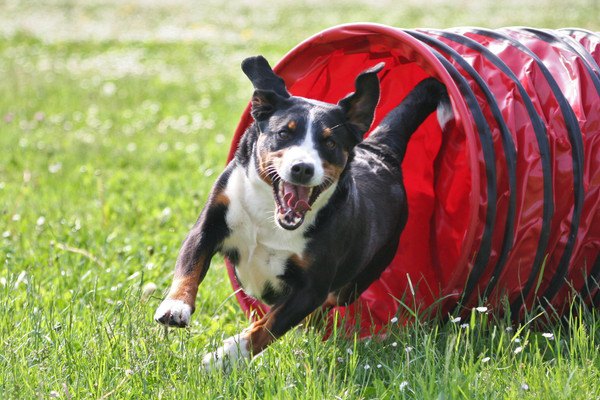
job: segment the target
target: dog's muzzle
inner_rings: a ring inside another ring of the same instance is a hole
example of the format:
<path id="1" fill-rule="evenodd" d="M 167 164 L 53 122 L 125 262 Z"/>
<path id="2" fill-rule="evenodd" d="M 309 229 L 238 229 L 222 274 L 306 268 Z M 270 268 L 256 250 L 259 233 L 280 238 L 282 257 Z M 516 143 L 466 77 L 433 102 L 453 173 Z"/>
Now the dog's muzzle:
<path id="1" fill-rule="evenodd" d="M 317 188 L 293 184 L 280 179 L 274 181 L 273 187 L 276 206 L 276 222 L 283 228 L 289 230 L 293 230 L 298 228 L 303 223 L 306 212 L 310 210 L 312 204 L 316 198 Z"/>

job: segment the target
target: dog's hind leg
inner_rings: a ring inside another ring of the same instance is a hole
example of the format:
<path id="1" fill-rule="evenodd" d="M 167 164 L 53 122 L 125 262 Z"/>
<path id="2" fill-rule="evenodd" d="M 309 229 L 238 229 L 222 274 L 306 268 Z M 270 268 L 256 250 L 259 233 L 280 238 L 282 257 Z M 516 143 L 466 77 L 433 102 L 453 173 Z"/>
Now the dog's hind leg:
<path id="1" fill-rule="evenodd" d="M 229 203 L 229 199 L 223 192 L 223 180 L 227 178 L 224 173 L 213 189 L 208 202 L 196 223 L 184 241 L 177 260 L 172 285 L 166 297 L 156 311 L 154 317 L 155 321 L 168 326 L 184 327 L 189 324 L 190 317 L 195 308 L 195 301 L 199 285 L 205 276 L 213 256 L 229 233 L 225 218 Z"/>
<path id="2" fill-rule="evenodd" d="M 451 103 L 445 86 L 435 78 L 426 78 L 415 86 L 406 96 L 398 106 L 391 110 L 364 142 L 371 143 L 384 144 L 394 150 L 401 161 L 404 157 L 407 145 L 411 136 L 427 118 L 430 114 L 437 110 L 438 123 L 443 131 L 454 118 Z"/>
<path id="3" fill-rule="evenodd" d="M 239 334 L 225 340 L 222 346 L 214 352 L 207 354 L 203 359 L 204 368 L 223 368 L 241 358 L 249 358 L 258 354 L 273 342 L 302 321 L 311 313 L 324 302 L 327 296 L 327 290 L 323 288 L 317 288 L 313 286 L 306 286 L 293 290 L 281 304 L 274 305 L 264 317 Z"/>

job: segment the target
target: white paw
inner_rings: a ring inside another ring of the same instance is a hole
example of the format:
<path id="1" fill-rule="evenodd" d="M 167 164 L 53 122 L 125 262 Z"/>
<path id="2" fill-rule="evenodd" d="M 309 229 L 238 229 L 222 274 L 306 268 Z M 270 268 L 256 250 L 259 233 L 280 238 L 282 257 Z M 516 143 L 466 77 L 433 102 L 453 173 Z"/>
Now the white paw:
<path id="1" fill-rule="evenodd" d="M 192 311 L 191 306 L 180 300 L 166 299 L 160 304 L 154 315 L 154 320 L 164 325 L 168 326 L 185 327 L 189 324 Z"/>
<path id="2" fill-rule="evenodd" d="M 240 359 L 250 358 L 250 352 L 248 348 L 249 343 L 247 339 L 239 334 L 226 339 L 223 343 L 224 344 L 214 352 L 205 355 L 202 361 L 203 366 L 206 370 L 221 369 L 227 369 Z"/>

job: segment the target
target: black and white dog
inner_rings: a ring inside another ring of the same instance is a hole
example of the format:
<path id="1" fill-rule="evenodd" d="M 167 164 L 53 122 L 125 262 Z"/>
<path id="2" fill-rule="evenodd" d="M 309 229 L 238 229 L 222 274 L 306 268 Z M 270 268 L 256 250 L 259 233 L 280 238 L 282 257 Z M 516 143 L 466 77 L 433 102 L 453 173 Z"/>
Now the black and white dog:
<path id="1" fill-rule="evenodd" d="M 205 276 L 214 253 L 221 252 L 235 265 L 237 279 L 246 292 L 270 305 L 270 312 L 239 334 L 226 340 L 220 348 L 203 358 L 206 366 L 222 367 L 224 362 L 256 355 L 318 308 L 350 304 L 379 276 L 395 255 L 400 235 L 406 223 L 408 211 L 401 166 L 409 137 L 431 113 L 438 109 L 438 120 L 442 127 L 452 118 L 450 104 L 445 87 L 437 79 L 429 78 L 419 83 L 364 141 L 362 136 L 369 130 L 380 95 L 378 73 L 384 67 L 381 63 L 359 74 L 355 82 L 355 92 L 334 104 L 289 95 L 282 78 L 276 75 L 264 58 L 260 56 L 246 59 L 241 66 L 255 88 L 251 103 L 251 114 L 254 120 L 241 139 L 235 156 L 217 180 L 198 220 L 182 245 L 176 265 L 172 286 L 166 298 L 156 311 L 155 320 L 169 326 L 186 327 L 193 312 L 198 286 Z"/>

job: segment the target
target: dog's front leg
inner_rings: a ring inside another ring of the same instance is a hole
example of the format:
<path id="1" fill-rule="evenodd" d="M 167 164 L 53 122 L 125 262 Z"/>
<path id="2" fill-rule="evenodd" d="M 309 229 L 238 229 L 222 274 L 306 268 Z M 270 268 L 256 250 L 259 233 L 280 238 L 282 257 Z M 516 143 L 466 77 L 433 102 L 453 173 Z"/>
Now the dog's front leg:
<path id="1" fill-rule="evenodd" d="M 323 303 L 327 295 L 327 290 L 305 287 L 294 291 L 282 303 L 273 306 L 266 315 L 239 334 L 225 340 L 222 346 L 215 351 L 206 355 L 203 359 L 204 367 L 208 369 L 226 367 L 239 359 L 252 357 L 260 353 L 275 340 L 282 336 L 289 330 L 298 324 Z"/>
<path id="2" fill-rule="evenodd" d="M 168 294 L 156 311 L 154 318 L 157 322 L 168 326 L 183 327 L 188 325 L 195 308 L 195 301 L 199 285 L 203 280 L 210 265 L 211 259 L 229 233 L 225 218 L 229 203 L 229 199 L 217 185 L 210 197 L 208 202 L 198 220 L 188 235 L 181 248 L 176 264 L 173 281 Z"/>

